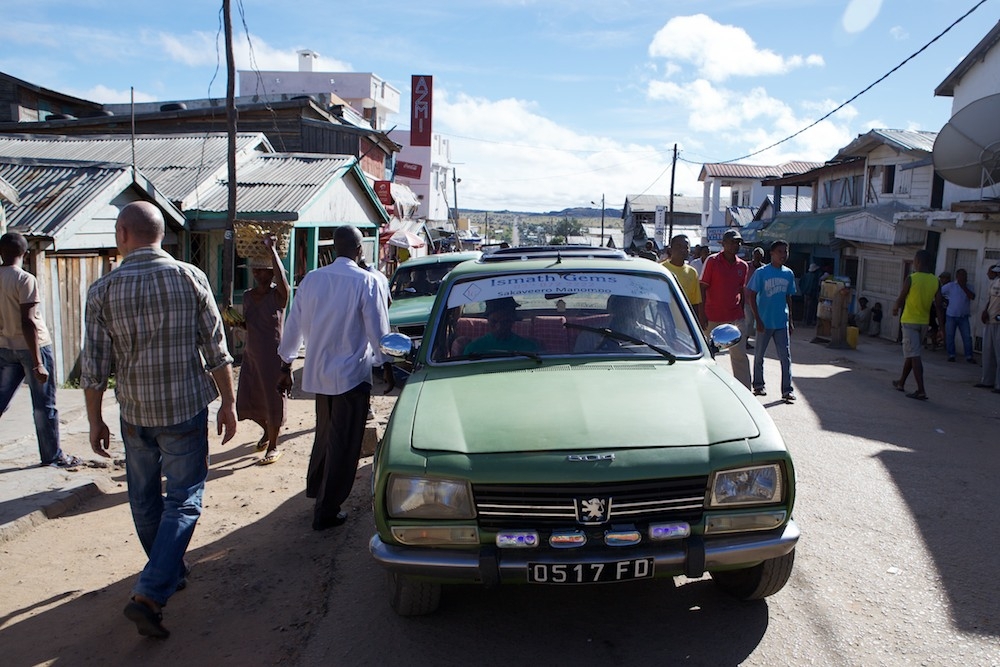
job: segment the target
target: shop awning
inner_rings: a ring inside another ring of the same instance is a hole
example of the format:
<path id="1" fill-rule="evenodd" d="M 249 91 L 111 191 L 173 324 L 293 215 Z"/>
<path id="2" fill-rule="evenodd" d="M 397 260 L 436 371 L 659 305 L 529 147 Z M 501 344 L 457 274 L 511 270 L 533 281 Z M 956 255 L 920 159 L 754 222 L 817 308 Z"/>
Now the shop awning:
<path id="1" fill-rule="evenodd" d="M 782 239 L 791 244 L 810 245 L 829 245 L 835 235 L 835 222 L 838 217 L 855 212 L 858 209 L 842 209 L 826 213 L 802 215 L 779 215 L 764 229 L 760 231 L 759 238 L 761 243 L 768 243 L 772 241 Z"/>

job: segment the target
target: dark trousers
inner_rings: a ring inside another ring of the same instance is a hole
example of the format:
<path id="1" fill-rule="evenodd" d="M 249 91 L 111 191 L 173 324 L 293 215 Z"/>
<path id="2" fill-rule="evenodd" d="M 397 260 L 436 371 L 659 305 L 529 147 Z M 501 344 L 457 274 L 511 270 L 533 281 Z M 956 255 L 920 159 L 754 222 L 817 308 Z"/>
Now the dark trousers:
<path id="1" fill-rule="evenodd" d="M 370 404 L 371 384 L 366 382 L 343 394 L 333 396 L 317 394 L 315 398 L 316 408 L 316 424 L 315 439 L 308 466 L 306 496 L 315 499 L 314 522 L 332 521 L 351 492 L 356 474 Z"/>

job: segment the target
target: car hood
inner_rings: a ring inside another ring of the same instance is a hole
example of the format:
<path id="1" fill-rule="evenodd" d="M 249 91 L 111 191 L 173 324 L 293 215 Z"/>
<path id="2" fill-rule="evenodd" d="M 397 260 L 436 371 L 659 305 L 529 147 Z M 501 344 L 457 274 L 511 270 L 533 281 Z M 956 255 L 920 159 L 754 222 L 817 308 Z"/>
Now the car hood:
<path id="1" fill-rule="evenodd" d="M 719 373 L 713 363 L 679 362 L 674 365 L 648 361 L 550 366 L 426 379 L 421 384 L 414 411 L 411 446 L 417 450 L 474 454 L 537 451 L 696 446 L 757 437 L 760 431 L 738 392 L 746 392 L 728 375 Z"/>
<path id="2" fill-rule="evenodd" d="M 435 299 L 435 296 L 422 296 L 403 299 L 395 299 L 388 311 L 391 326 L 397 326 L 419 324 L 426 324 Z"/>

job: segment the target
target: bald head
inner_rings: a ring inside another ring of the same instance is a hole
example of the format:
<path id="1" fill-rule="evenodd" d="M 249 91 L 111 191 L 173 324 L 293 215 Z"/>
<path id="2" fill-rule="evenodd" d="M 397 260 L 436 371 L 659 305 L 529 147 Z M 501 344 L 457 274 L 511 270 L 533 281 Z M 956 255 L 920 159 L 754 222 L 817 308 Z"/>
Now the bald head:
<path id="1" fill-rule="evenodd" d="M 121 209 L 117 219 L 116 230 L 118 234 L 119 248 L 125 255 L 131 250 L 141 247 L 152 246 L 158 247 L 164 238 L 165 225 L 161 211 L 153 204 L 143 201 L 129 203 Z"/>
<path id="2" fill-rule="evenodd" d="M 338 257 L 345 257 L 356 262 L 361 255 L 361 246 L 363 238 L 362 234 L 358 228 L 350 225 L 345 225 L 336 228 L 334 231 L 334 248 Z"/>

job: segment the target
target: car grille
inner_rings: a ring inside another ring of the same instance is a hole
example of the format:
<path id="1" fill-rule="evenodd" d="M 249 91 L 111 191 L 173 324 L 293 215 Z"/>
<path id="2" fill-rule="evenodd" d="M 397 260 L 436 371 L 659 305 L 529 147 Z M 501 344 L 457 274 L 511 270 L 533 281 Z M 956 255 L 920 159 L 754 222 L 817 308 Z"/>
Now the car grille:
<path id="1" fill-rule="evenodd" d="M 523 527 L 560 527 L 577 525 L 577 501 L 593 498 L 610 499 L 610 511 L 606 523 L 624 523 L 683 520 L 693 524 L 699 522 L 703 511 L 708 476 L 675 479 L 598 484 L 534 485 L 503 485 L 481 484 L 473 485 L 473 493 L 481 527 L 488 529 Z"/>
<path id="2" fill-rule="evenodd" d="M 417 337 L 422 337 L 424 333 L 425 327 L 424 323 L 419 325 L 415 325 L 397 326 L 396 328 L 398 332 L 406 335 L 412 338 Z"/>

